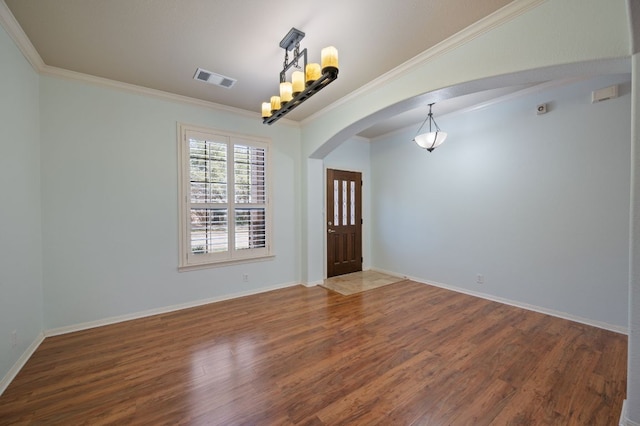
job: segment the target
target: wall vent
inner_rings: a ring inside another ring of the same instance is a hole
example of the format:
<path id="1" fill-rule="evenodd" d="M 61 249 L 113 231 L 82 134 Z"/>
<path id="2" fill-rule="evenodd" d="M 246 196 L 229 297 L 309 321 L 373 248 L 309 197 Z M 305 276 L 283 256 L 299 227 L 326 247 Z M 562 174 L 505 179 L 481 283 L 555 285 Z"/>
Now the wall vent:
<path id="1" fill-rule="evenodd" d="M 198 68 L 195 73 L 194 79 L 218 86 L 226 88 L 231 88 L 238 80 L 228 77 L 202 69 L 203 68 Z"/>

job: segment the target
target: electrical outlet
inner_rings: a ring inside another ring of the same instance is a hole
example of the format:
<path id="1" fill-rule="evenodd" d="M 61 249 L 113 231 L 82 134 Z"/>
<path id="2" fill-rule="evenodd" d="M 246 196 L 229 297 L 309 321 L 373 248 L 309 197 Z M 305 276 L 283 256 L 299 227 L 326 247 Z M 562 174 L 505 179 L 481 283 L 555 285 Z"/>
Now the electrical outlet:
<path id="1" fill-rule="evenodd" d="M 483 284 L 484 282 L 484 276 L 481 274 L 477 274 L 476 279 L 477 284 Z"/>
<path id="2" fill-rule="evenodd" d="M 242 281 L 244 282 L 248 282 L 249 280 L 249 275 L 247 273 L 243 273 L 245 274 L 242 274 Z"/>
<path id="3" fill-rule="evenodd" d="M 13 330 L 11 334 L 11 347 L 14 348 L 18 345 L 18 335 L 17 330 Z"/>

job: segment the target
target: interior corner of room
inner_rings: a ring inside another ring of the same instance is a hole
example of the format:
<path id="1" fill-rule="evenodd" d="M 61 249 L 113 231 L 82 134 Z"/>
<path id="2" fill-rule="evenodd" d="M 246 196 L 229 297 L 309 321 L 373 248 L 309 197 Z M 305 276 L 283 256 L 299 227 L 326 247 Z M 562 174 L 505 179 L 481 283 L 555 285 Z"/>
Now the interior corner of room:
<path id="1" fill-rule="evenodd" d="M 327 207 L 327 172 L 335 169 L 361 175 L 360 268 L 616 332 L 628 340 L 626 403 L 620 424 L 640 424 L 640 234 L 638 220 L 640 193 L 640 108 L 638 40 L 640 7 L 633 1 L 531 1 L 516 14 L 492 14 L 495 25 L 452 37 L 352 91 L 339 92 L 347 74 L 365 71 L 349 68 L 349 51 L 341 50 L 340 78 L 309 101 L 336 96 L 320 110 L 302 117 L 301 106 L 293 116 L 265 127 L 259 112 L 152 89 L 37 63 L 9 7 L 17 2 L 0 0 L 0 367 L 0 397 L 45 338 L 183 309 L 303 285 L 314 286 L 327 280 L 328 236 L 336 223 L 352 221 Z M 270 141 L 273 253 L 264 258 L 179 272 L 179 193 L 177 127 L 181 122 Z M 430 153 L 412 141 L 430 109 L 448 138 Z M 598 26 L 595 14 L 610 24 Z"/>

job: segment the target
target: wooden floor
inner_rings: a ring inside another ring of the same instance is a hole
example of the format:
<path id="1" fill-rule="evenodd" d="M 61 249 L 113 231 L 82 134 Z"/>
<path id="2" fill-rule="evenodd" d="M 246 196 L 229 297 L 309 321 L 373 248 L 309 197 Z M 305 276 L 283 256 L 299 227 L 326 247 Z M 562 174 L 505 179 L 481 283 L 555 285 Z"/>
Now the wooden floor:
<path id="1" fill-rule="evenodd" d="M 626 336 L 409 281 L 404 281 L 347 297 L 320 287 L 295 287 L 46 339 L 0 398 L 0 424 L 76 424 L 315 425 L 616 425 L 625 395 Z"/>

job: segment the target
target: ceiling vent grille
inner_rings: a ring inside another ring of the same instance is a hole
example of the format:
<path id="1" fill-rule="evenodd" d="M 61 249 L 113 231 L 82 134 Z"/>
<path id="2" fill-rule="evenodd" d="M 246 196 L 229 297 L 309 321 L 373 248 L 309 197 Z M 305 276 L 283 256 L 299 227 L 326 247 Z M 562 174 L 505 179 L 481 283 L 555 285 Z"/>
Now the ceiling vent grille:
<path id="1" fill-rule="evenodd" d="M 198 68 L 194 76 L 194 79 L 218 86 L 223 87 L 228 89 L 234 86 L 237 80 L 209 71 L 199 68 Z"/>

